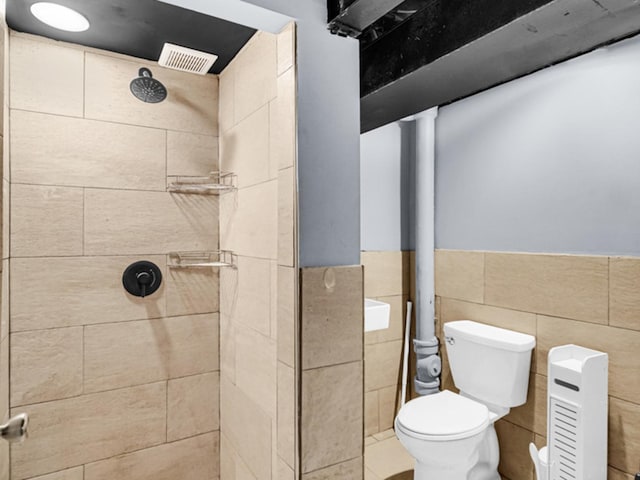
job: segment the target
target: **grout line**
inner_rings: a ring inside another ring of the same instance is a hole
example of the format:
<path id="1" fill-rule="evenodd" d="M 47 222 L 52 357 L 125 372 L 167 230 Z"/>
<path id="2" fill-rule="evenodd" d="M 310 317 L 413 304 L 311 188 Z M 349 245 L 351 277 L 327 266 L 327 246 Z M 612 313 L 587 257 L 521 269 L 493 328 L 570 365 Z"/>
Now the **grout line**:
<path id="1" fill-rule="evenodd" d="M 11 182 L 12 185 L 30 186 L 37 187 L 48 187 L 69 188 L 97 190 L 101 190 L 125 192 L 163 193 L 172 194 L 172 192 L 168 192 L 165 185 L 164 189 L 152 189 L 130 188 L 122 188 L 87 185 L 76 185 L 45 183 L 34 183 L 13 181 L 15 182 Z M 215 198 L 218 196 L 216 195 L 208 195 L 208 197 Z"/>

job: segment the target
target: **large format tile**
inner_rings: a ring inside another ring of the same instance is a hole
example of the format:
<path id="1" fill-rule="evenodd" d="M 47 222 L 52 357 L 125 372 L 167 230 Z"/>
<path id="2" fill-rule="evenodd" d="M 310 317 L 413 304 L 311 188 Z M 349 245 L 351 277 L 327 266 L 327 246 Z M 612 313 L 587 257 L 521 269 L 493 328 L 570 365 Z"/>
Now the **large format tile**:
<path id="1" fill-rule="evenodd" d="M 270 140 L 269 144 L 270 152 L 270 161 L 272 169 L 282 169 L 294 166 L 296 158 L 296 78 L 295 69 L 291 68 L 280 76 L 277 81 L 278 93 L 277 98 L 270 103 Z"/>
<path id="2" fill-rule="evenodd" d="M 89 326 L 85 328 L 84 353 L 84 368 L 85 392 L 105 390 L 214 371 L 219 369 L 218 354 L 218 314 L 205 314 L 200 315 Z"/>
<path id="3" fill-rule="evenodd" d="M 218 476 L 219 462 L 219 433 L 209 433 L 200 436 L 143 450 L 87 465 L 85 469 L 84 480 L 143 479 L 166 480 L 216 480 Z"/>
<path id="4" fill-rule="evenodd" d="M 231 62 L 219 76 L 219 108 L 218 112 L 219 118 L 219 130 L 220 136 L 235 125 L 234 113 L 235 109 L 234 93 L 235 87 L 235 73 L 234 62 Z"/>
<path id="5" fill-rule="evenodd" d="M 277 448 L 278 454 L 291 468 L 295 467 L 296 449 L 295 450 L 296 424 L 297 417 L 296 414 L 296 391 L 295 387 L 296 383 L 294 369 L 280 362 L 278 363 L 277 406 Z"/>
<path id="6" fill-rule="evenodd" d="M 166 145 L 165 132 L 155 129 L 36 113 L 15 111 L 11 118 L 11 177 L 13 182 L 32 184 L 150 190 L 166 191 Z"/>
<path id="7" fill-rule="evenodd" d="M 277 373 L 277 348 L 275 340 L 246 328 L 236 330 L 236 384 L 254 403 L 258 405 L 272 418 L 276 419 Z"/>
<path id="8" fill-rule="evenodd" d="M 32 478 L 31 480 L 84 480 L 84 468 L 81 466 L 45 475 Z"/>
<path id="9" fill-rule="evenodd" d="M 108 323 L 122 321 L 162 317 L 165 313 L 165 282 L 157 292 L 143 299 L 127 294 L 122 285 L 122 275 L 127 266 L 140 259 L 140 257 L 112 257 L 19 258 L 11 260 L 10 271 L 11 331 L 18 331 L 100 323 Z M 157 264 L 166 278 L 164 264 L 165 256 L 148 256 L 144 258 Z"/>
<path id="10" fill-rule="evenodd" d="M 172 131 L 167 131 L 167 175 L 174 176 L 203 176 L 218 170 L 218 137 L 214 136 Z"/>
<path id="11" fill-rule="evenodd" d="M 363 476 L 363 460 L 361 456 L 352 460 L 335 465 L 312 472 L 304 474 L 302 477 L 303 480 L 362 480 Z"/>
<path id="12" fill-rule="evenodd" d="M 17 333 L 11 334 L 11 406 L 17 406 L 32 403 L 37 403 L 69 397 L 81 394 L 83 390 L 82 376 L 83 362 L 82 354 L 83 350 L 83 327 L 71 327 L 73 328 L 54 329 L 30 332 Z"/>
<path id="13" fill-rule="evenodd" d="M 277 72 L 279 76 L 294 65 L 296 60 L 295 58 L 296 50 L 296 26 L 293 21 L 283 28 L 283 29 L 277 36 Z"/>
<path id="14" fill-rule="evenodd" d="M 527 400 L 525 404 L 516 408 L 512 408 L 505 420 L 541 435 L 546 435 L 547 431 L 547 377 L 533 372 L 530 375 Z"/>
<path id="15" fill-rule="evenodd" d="M 384 479 L 393 478 L 400 473 L 413 470 L 414 464 L 414 460 L 391 431 L 392 436 L 388 438 L 366 447 L 365 452 L 365 466 L 379 477 Z"/>
<path id="16" fill-rule="evenodd" d="M 160 383 L 78 397 L 19 408 L 12 413 L 26 412 L 29 416 L 29 440 L 12 448 L 12 478 L 18 480 L 75 466 L 162 443 L 166 434 L 166 383 Z"/>
<path id="17" fill-rule="evenodd" d="M 219 269 L 215 268 L 189 269 L 167 268 L 164 278 L 166 289 L 166 306 L 167 316 L 187 315 L 194 314 L 215 312 L 219 311 Z"/>
<path id="18" fill-rule="evenodd" d="M 500 460 L 499 469 L 500 473 L 512 479 L 525 480 L 534 480 L 534 475 L 533 464 L 529 455 L 528 445 L 534 441 L 534 433 L 500 419 L 495 425 L 497 435 L 499 440 L 500 456 Z"/>
<path id="19" fill-rule="evenodd" d="M 217 196 L 171 194 L 163 192 L 121 191 L 86 189 L 85 194 L 85 221 L 84 232 L 85 255 L 131 254 L 164 254 L 174 251 L 204 251 L 217 249 L 218 227 L 217 217 L 218 209 Z"/>
<path id="20" fill-rule="evenodd" d="M 11 45 L 10 66 L 10 97 L 11 108 L 51 113 L 68 116 L 83 117 L 84 97 L 84 52 L 78 49 L 57 45 L 49 41 L 38 41 L 36 37 L 12 34 L 10 38 Z"/>
<path id="21" fill-rule="evenodd" d="M 10 212 L 11 184 L 6 178 L 3 178 L 2 183 L 2 223 L 3 227 L 2 236 L 2 259 L 8 259 L 10 255 L 10 228 L 6 228 L 10 226 Z M 8 167 L 5 171 L 5 175 L 8 175 Z M 0 138 L 0 145 L 2 142 Z M 8 158 L 8 155 L 4 156 Z"/>
<path id="22" fill-rule="evenodd" d="M 362 286 L 363 274 L 361 265 L 352 267 L 306 268 L 302 270 L 301 279 L 301 334 L 302 368 L 306 369 L 362 360 L 363 352 L 363 314 L 364 304 Z"/>
<path id="23" fill-rule="evenodd" d="M 364 432 L 365 438 L 377 433 L 380 431 L 379 424 L 379 414 L 378 391 L 377 390 L 369 392 L 365 392 L 364 397 Z"/>
<path id="24" fill-rule="evenodd" d="M 478 252 L 443 250 L 435 250 L 435 291 L 438 296 L 460 299 L 480 303 L 484 300 L 484 253 Z"/>
<path id="25" fill-rule="evenodd" d="M 144 103 L 132 95 L 128 87 L 129 83 L 138 76 L 139 69 L 144 65 L 139 62 L 116 57 L 90 53 L 86 53 L 85 86 L 85 114 L 87 118 L 139 125 L 172 130 L 211 135 L 217 135 L 218 85 L 217 76 L 211 75 L 200 76 L 160 67 L 155 64 L 149 66 L 154 77 L 164 84 L 168 93 L 167 97 L 163 102 L 156 104 Z"/>
<path id="26" fill-rule="evenodd" d="M 168 384 L 167 409 L 167 440 L 172 441 L 212 431 L 219 429 L 219 372 L 213 372 L 204 374 L 169 380 Z"/>
<path id="27" fill-rule="evenodd" d="M 637 354 L 638 345 L 640 345 L 640 332 L 563 319 L 539 316 L 538 321 L 537 349 L 537 372 L 546 375 L 548 353 L 551 347 L 568 344 L 575 344 L 607 353 L 609 357 L 609 394 L 619 398 L 634 402 L 640 397 L 640 384 L 637 380 L 640 369 L 640 358 Z"/>
<path id="28" fill-rule="evenodd" d="M 640 451 L 640 405 L 609 397 L 608 461 L 611 466 L 626 472 L 634 472 L 638 470 L 638 451 Z"/>
<path id="29" fill-rule="evenodd" d="M 307 473 L 361 456 L 363 449 L 363 415 L 362 362 L 351 363 L 304 371 L 302 375 L 301 432 L 301 473 Z"/>
<path id="30" fill-rule="evenodd" d="M 401 295 L 408 293 L 409 289 L 409 257 L 406 252 L 396 251 L 370 251 L 372 252 L 361 252 L 361 262 L 364 266 L 364 293 L 365 297 L 370 298 L 386 296 Z"/>
<path id="31" fill-rule="evenodd" d="M 535 314 L 478 304 L 446 298 L 441 298 L 442 323 L 459 320 L 471 320 L 535 336 L 536 334 L 536 316 Z"/>
<path id="32" fill-rule="evenodd" d="M 13 184 L 11 188 L 11 227 L 10 239 L 11 257 L 38 256 L 36 257 L 79 255 L 83 254 L 83 190 L 79 188 L 40 186 Z"/>
<path id="33" fill-rule="evenodd" d="M 517 254 L 503 254 L 485 253 L 485 303 L 525 311 L 604 324 L 608 323 L 608 257 Z"/>
<path id="34" fill-rule="evenodd" d="M 295 367 L 296 335 L 296 300 L 298 297 L 298 293 L 296 289 L 296 279 L 297 269 L 289 267 L 278 266 L 277 280 L 278 284 L 277 289 L 277 330 L 278 352 L 278 359 L 291 367 Z"/>
<path id="35" fill-rule="evenodd" d="M 395 386 L 399 383 L 401 371 L 403 342 L 399 340 L 395 341 L 365 346 L 365 391 L 377 390 L 384 387 Z"/>
<path id="36" fill-rule="evenodd" d="M 610 300 L 609 321 L 610 325 L 637 330 L 640 330 L 640 258 L 610 258 L 610 279 L 609 290 Z"/>
<path id="37" fill-rule="evenodd" d="M 296 213 L 295 172 L 293 167 L 279 171 L 278 181 L 278 264 L 294 267 L 297 255 L 295 245 Z"/>

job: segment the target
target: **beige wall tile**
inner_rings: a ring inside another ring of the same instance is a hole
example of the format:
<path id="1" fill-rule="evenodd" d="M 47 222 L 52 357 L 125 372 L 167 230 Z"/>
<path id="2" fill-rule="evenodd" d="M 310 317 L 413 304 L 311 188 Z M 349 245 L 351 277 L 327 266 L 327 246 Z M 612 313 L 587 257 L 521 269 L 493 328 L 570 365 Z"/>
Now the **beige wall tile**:
<path id="1" fill-rule="evenodd" d="M 56 45 L 52 43 L 37 41 L 36 37 L 29 38 L 24 36 L 10 35 L 10 88 L 11 96 L 10 100 L 11 108 L 53 113 L 61 115 L 83 117 L 84 67 L 84 51 Z"/>
<path id="2" fill-rule="evenodd" d="M 227 131 L 235 125 L 235 117 L 234 113 L 235 109 L 234 103 L 235 93 L 234 95 L 235 85 L 235 75 L 234 62 L 231 62 L 219 76 L 219 126 L 220 134 Z"/>
<path id="3" fill-rule="evenodd" d="M 634 475 L 622 472 L 613 468 L 609 468 L 608 471 L 607 479 L 610 480 L 633 480 L 634 476 Z"/>
<path id="4" fill-rule="evenodd" d="M 640 344 L 640 332 L 550 317 L 538 316 L 537 352 L 537 372 L 544 375 L 547 370 L 547 356 L 551 347 L 567 344 L 575 344 L 607 353 L 609 357 L 609 394 L 630 401 L 636 401 L 640 396 L 640 385 L 637 380 L 640 369 L 640 359 L 637 353 L 637 349 Z"/>
<path id="5" fill-rule="evenodd" d="M 275 340 L 246 328 L 236 329 L 236 386 L 244 392 L 255 404 L 260 406 L 272 419 L 276 419 L 277 377 L 277 348 Z"/>
<path id="6" fill-rule="evenodd" d="M 276 259 L 278 251 L 277 246 L 278 210 L 277 206 L 278 192 L 277 179 L 240 190 L 234 194 L 230 194 L 220 197 L 220 244 L 222 249 L 232 250 L 241 255 L 263 258 Z"/>
<path id="7" fill-rule="evenodd" d="M 155 192 L 102 190 L 86 189 L 85 194 L 85 254 L 90 255 L 131 254 L 165 254 L 171 251 L 185 251 L 216 250 L 218 234 L 218 206 L 217 197 L 202 195 L 186 195 Z"/>
<path id="8" fill-rule="evenodd" d="M 363 449 L 363 413 L 362 362 L 351 363 L 303 371 L 302 376 L 301 431 L 301 471 L 305 473 L 312 472 L 321 468 L 361 456 Z"/>
<path id="9" fill-rule="evenodd" d="M 435 277 L 436 285 L 435 289 L 436 295 L 482 303 L 484 298 L 484 253 L 478 252 L 443 250 L 435 250 Z"/>
<path id="10" fill-rule="evenodd" d="M 178 439 L 189 437 L 219 429 L 219 372 L 213 372 L 204 374 L 169 380 L 168 385 L 167 441 L 171 442 Z"/>
<path id="11" fill-rule="evenodd" d="M 12 448 L 11 477 L 18 480 L 75 466 L 162 443 L 166 434 L 166 383 L 160 383 L 78 397 L 19 408 L 15 413 L 25 411 L 29 416 L 29 440 Z"/>
<path id="12" fill-rule="evenodd" d="M 277 325 L 278 359 L 291 367 L 295 367 L 295 355 L 297 338 L 296 333 L 296 311 L 295 307 L 298 294 L 296 286 L 296 279 L 297 269 L 288 267 L 278 266 L 277 308 Z"/>
<path id="13" fill-rule="evenodd" d="M 236 359 L 236 341 L 235 343 L 236 328 L 231 319 L 227 316 L 223 314 L 220 314 L 220 367 L 221 375 L 224 375 L 230 381 L 235 383 L 236 373 L 235 361 Z"/>
<path id="14" fill-rule="evenodd" d="M 609 411 L 608 460 L 610 465 L 620 470 L 627 472 L 637 472 L 640 466 L 639 463 L 638 453 L 640 450 L 640 405 L 609 397 Z"/>
<path id="15" fill-rule="evenodd" d="M 369 344 L 381 343 L 396 340 L 400 340 L 404 338 L 404 329 L 406 314 L 406 303 L 409 297 L 407 296 L 396 295 L 387 297 L 377 297 L 376 300 L 390 304 L 390 314 L 389 327 L 386 329 L 373 331 L 365 333 L 365 344 Z"/>
<path id="16" fill-rule="evenodd" d="M 378 390 L 364 393 L 364 436 L 367 437 L 380 431 L 379 424 L 379 413 Z"/>
<path id="17" fill-rule="evenodd" d="M 166 310 L 168 316 L 184 315 L 215 312 L 219 311 L 219 269 L 214 268 L 192 269 L 185 269 L 167 268 L 163 278 L 166 286 Z"/>
<path id="18" fill-rule="evenodd" d="M 278 97 L 270 103 L 270 157 L 272 168 L 281 169 L 294 166 L 296 158 L 296 70 L 291 68 L 277 78 Z"/>
<path id="19" fill-rule="evenodd" d="M 129 295 L 122 286 L 122 275 L 127 266 L 140 259 L 140 257 L 112 257 L 18 258 L 12 259 L 10 268 L 11 302 L 11 331 L 19 331 L 99 323 L 103 323 L 162 317 L 165 313 L 165 297 L 166 283 L 154 294 L 143 299 Z M 144 258 L 160 266 L 164 278 L 168 277 L 164 266 L 165 256 L 149 256 Z"/>
<path id="20" fill-rule="evenodd" d="M 392 436 L 366 448 L 365 453 L 365 466 L 372 471 L 382 479 L 407 480 L 413 479 L 412 470 L 413 472 L 414 460 L 391 431 Z M 412 474 L 409 477 L 400 474 L 408 471 Z"/>
<path id="21" fill-rule="evenodd" d="M 296 28 L 295 22 L 290 22 L 277 36 L 277 73 L 280 75 L 294 65 L 295 61 Z"/>
<path id="22" fill-rule="evenodd" d="M 608 257 L 515 254 L 501 254 L 487 253 L 485 258 L 486 268 L 485 303 L 519 310 L 606 324 L 608 320 Z"/>
<path id="23" fill-rule="evenodd" d="M 164 131 L 148 128 L 28 112 L 14 111 L 11 118 L 11 175 L 14 182 L 32 184 L 150 190 L 166 191 L 166 139 Z"/>
<path id="24" fill-rule="evenodd" d="M 296 448 L 296 408 L 297 401 L 295 385 L 295 374 L 294 369 L 278 361 L 278 376 L 277 419 L 277 450 L 278 454 L 291 468 L 295 468 Z"/>
<path id="25" fill-rule="evenodd" d="M 218 314 L 205 314 L 201 315 L 88 326 L 85 328 L 84 343 L 84 367 L 85 393 L 111 389 L 214 371 L 219 369 L 218 352 Z"/>
<path id="26" fill-rule="evenodd" d="M 3 417 L 3 420 L 9 416 L 10 408 L 10 403 L 9 399 L 10 391 L 10 377 L 9 373 L 10 365 L 10 349 L 9 336 L 0 343 L 0 416 Z"/>
<path id="27" fill-rule="evenodd" d="M 379 429 L 381 432 L 393 428 L 395 418 L 399 404 L 399 397 L 401 388 L 398 384 L 392 386 L 383 388 L 378 390 L 379 406 Z"/>
<path id="28" fill-rule="evenodd" d="M 219 170 L 218 157 L 218 137 L 214 136 L 172 131 L 167 131 L 167 175 L 174 176 L 207 176 L 210 172 Z"/>
<path id="29" fill-rule="evenodd" d="M 295 176 L 294 167 L 279 171 L 278 188 L 278 264 L 295 267 L 296 250 L 295 245 L 296 194 L 295 191 Z"/>
<path id="30" fill-rule="evenodd" d="M 235 480 L 235 452 L 229 441 L 226 438 L 223 432 L 220 433 L 220 480 Z"/>
<path id="31" fill-rule="evenodd" d="M 11 406 L 17 406 L 32 403 L 36 403 L 65 398 L 81 394 L 83 390 L 82 376 L 83 362 L 82 354 L 83 348 L 83 327 L 73 327 L 71 328 L 57 329 L 11 334 Z"/>
<path id="32" fill-rule="evenodd" d="M 279 458 L 278 461 L 278 467 L 277 476 L 274 478 L 277 480 L 295 480 L 295 473 L 293 469 L 286 464 L 283 460 Z"/>
<path id="33" fill-rule="evenodd" d="M 151 65 L 153 76 L 163 83 L 169 94 L 163 102 L 156 104 L 147 104 L 134 97 L 126 86 L 137 76 L 139 70 L 144 64 L 110 56 L 86 53 L 85 86 L 85 117 L 89 118 L 180 131 L 210 135 L 217 135 L 218 89 L 218 76 L 210 75 L 200 76 Z"/>
<path id="34" fill-rule="evenodd" d="M 254 403 L 239 389 L 222 376 L 221 381 L 221 430 L 228 439 L 232 447 L 247 465 L 252 473 L 260 480 L 270 478 L 272 469 L 271 465 L 272 455 L 272 420 L 259 406 Z"/>
<path id="35" fill-rule="evenodd" d="M 364 266 L 364 293 L 366 298 L 372 298 L 385 296 L 402 295 L 409 290 L 409 269 L 408 256 L 406 252 L 394 251 L 387 251 L 373 252 L 361 252 L 361 262 Z"/>
<path id="36" fill-rule="evenodd" d="M 362 456 L 354 459 L 313 472 L 302 475 L 302 480 L 362 480 L 363 476 L 363 461 Z"/>
<path id="37" fill-rule="evenodd" d="M 35 477 L 31 480 L 84 480 L 84 468 L 81 466 L 46 475 L 42 476 Z"/>
<path id="38" fill-rule="evenodd" d="M 276 36 L 265 32 L 258 32 L 242 50 L 234 60 L 235 76 L 234 101 L 235 117 L 235 124 L 266 104 L 276 96 L 277 90 L 276 82 L 277 72 Z"/>
<path id="39" fill-rule="evenodd" d="M 266 336 L 270 335 L 271 330 L 270 313 L 272 299 L 271 294 L 271 261 L 263 259 L 237 256 L 237 269 L 221 269 L 220 295 L 221 301 L 221 312 L 230 317 L 234 323 L 242 324 L 255 330 Z"/>
<path id="40" fill-rule="evenodd" d="M 221 155 L 220 160 L 221 170 L 236 173 L 238 187 L 242 188 L 260 183 L 275 178 L 270 174 L 269 165 L 269 107 L 266 105 L 244 119 L 232 128 L 221 133 Z"/>
<path id="41" fill-rule="evenodd" d="M 401 373 L 403 341 L 392 341 L 383 343 L 365 346 L 365 391 L 378 390 L 385 387 L 398 385 Z"/>
<path id="42" fill-rule="evenodd" d="M 213 480 L 218 478 L 219 459 L 219 433 L 210 433 L 196 437 L 143 450 L 111 459 L 90 464 L 85 467 L 85 480 L 110 480 L 118 478 L 130 478 L 134 479 L 152 478 L 156 480 Z"/>
<path id="43" fill-rule="evenodd" d="M 609 293 L 610 297 L 609 318 L 609 323 L 612 325 L 636 330 L 640 330 L 640 259 L 636 258 L 610 258 L 610 276 Z"/>
<path id="44" fill-rule="evenodd" d="M 6 228 L 10 226 L 10 199 L 11 189 L 9 181 L 3 178 L 2 185 L 3 190 L 2 193 L 2 223 L 3 227 L 2 236 L 2 258 L 5 259 L 9 258 L 10 248 L 10 228 Z"/>
<path id="45" fill-rule="evenodd" d="M 302 269 L 301 280 L 301 334 L 302 368 L 306 369 L 362 360 L 363 338 L 363 315 L 364 303 L 362 289 L 362 266 L 351 267 L 309 268 Z"/>
<path id="46" fill-rule="evenodd" d="M 10 235 L 11 253 L 12 257 L 43 256 L 58 256 L 79 255 L 83 253 L 82 239 L 83 231 L 83 190 L 79 188 L 69 188 L 13 184 L 11 190 L 11 231 Z"/>
<path id="47" fill-rule="evenodd" d="M 498 435 L 500 451 L 500 459 L 499 470 L 501 474 L 513 479 L 524 480 L 534 480 L 534 475 L 533 464 L 529 455 L 528 444 L 534 441 L 534 433 L 500 419 L 495 425 L 496 431 Z"/>
<path id="48" fill-rule="evenodd" d="M 10 312 L 9 308 L 10 300 L 9 288 L 10 284 L 10 261 L 7 259 L 2 259 L 2 270 L 1 275 L 2 281 L 0 303 L 1 301 L 0 310 L 0 340 L 4 340 L 8 336 L 10 329 Z"/>

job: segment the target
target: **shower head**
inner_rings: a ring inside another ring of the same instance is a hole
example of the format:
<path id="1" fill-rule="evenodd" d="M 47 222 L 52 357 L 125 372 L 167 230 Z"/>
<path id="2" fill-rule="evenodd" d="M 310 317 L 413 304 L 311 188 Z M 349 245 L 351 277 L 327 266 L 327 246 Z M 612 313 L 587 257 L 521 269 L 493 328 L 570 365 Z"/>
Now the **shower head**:
<path id="1" fill-rule="evenodd" d="M 153 78 L 151 71 L 147 68 L 142 67 L 139 71 L 139 76 L 131 81 L 130 86 L 131 91 L 136 98 L 147 103 L 158 103 L 163 101 L 167 96 L 167 90 L 161 82 Z"/>

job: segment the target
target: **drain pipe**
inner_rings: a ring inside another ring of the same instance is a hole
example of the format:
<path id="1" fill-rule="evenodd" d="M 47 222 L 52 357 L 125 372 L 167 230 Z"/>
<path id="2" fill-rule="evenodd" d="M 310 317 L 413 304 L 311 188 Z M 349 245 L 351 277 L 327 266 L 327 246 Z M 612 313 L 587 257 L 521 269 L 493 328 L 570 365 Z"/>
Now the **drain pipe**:
<path id="1" fill-rule="evenodd" d="M 434 237 L 435 223 L 435 122 L 439 108 L 434 107 L 414 117 L 416 122 L 416 217 L 415 221 L 416 265 L 416 337 L 413 342 L 417 360 L 417 372 L 414 382 L 416 392 L 421 395 L 437 394 L 440 386 L 441 360 L 438 355 L 439 341 L 435 334 L 435 274 L 434 259 L 435 241 Z"/>

